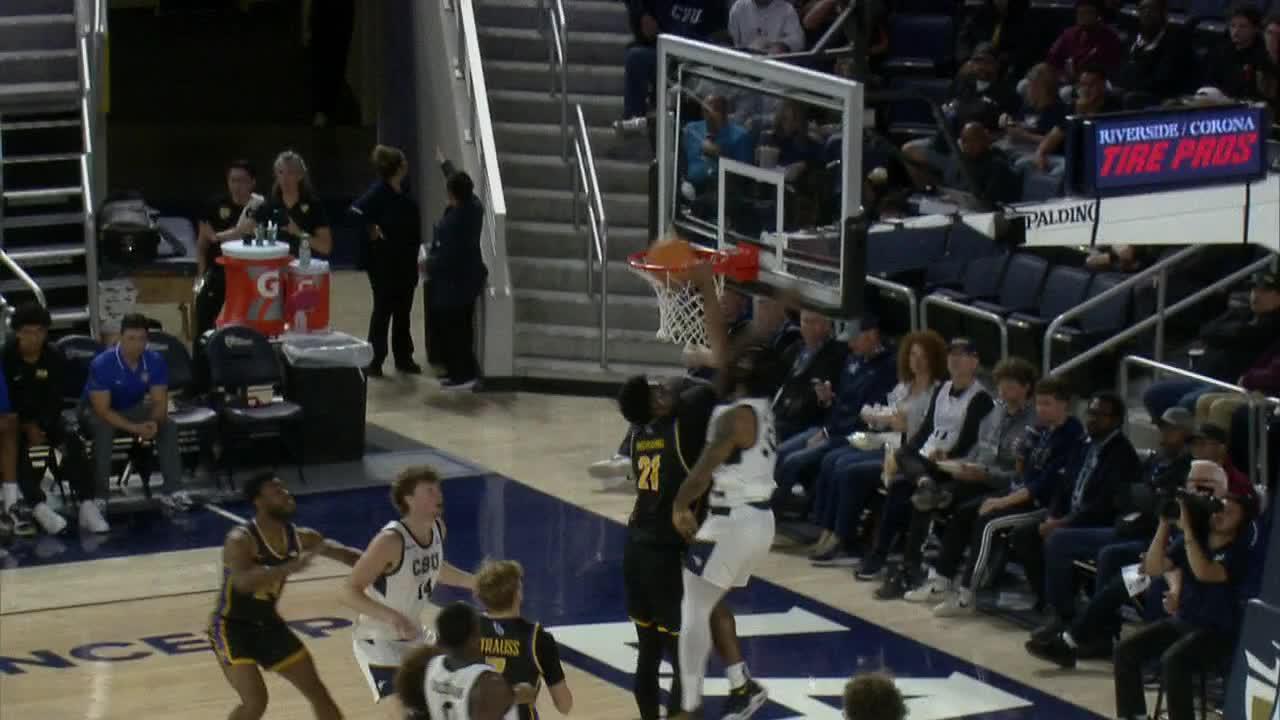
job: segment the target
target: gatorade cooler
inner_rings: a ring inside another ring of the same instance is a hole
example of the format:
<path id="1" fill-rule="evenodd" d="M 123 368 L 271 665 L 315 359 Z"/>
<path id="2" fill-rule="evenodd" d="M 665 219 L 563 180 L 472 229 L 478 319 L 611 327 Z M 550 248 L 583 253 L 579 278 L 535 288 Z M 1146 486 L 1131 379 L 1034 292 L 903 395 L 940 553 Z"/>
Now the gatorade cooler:
<path id="1" fill-rule="evenodd" d="M 229 325 L 242 325 L 250 327 L 270 337 L 280 335 L 285 329 L 284 299 L 282 295 L 282 270 L 290 261 L 288 243 L 272 242 L 262 245 L 249 245 L 237 240 L 221 244 L 222 255 L 216 261 L 225 267 L 226 281 L 225 301 L 215 323 L 219 328 Z"/>
<path id="2" fill-rule="evenodd" d="M 299 259 L 290 262 L 285 274 L 286 288 L 285 316 L 289 323 L 290 331 L 296 333 L 321 332 L 329 329 L 330 283 L 330 274 L 328 262 L 322 260 L 312 259 L 304 265 Z"/>

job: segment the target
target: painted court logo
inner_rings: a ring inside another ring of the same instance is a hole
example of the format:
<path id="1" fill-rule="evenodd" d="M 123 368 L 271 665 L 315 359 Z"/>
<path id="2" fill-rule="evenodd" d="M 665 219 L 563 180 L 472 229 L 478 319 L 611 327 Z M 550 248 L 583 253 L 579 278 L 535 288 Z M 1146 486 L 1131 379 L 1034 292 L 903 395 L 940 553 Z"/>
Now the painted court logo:
<path id="1" fill-rule="evenodd" d="M 1276 704 L 1277 688 L 1280 684 L 1280 643 L 1271 642 L 1270 663 L 1266 663 L 1250 650 L 1245 650 L 1245 658 L 1248 668 L 1248 674 L 1245 681 L 1243 703 L 1245 720 L 1280 720 L 1280 705 Z"/>

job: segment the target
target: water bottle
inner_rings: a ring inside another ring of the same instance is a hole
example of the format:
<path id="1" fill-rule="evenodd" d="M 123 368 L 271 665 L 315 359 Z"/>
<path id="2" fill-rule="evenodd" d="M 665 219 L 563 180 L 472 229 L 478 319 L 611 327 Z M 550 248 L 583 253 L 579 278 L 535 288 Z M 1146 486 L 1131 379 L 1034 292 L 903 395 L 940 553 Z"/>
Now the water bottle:
<path id="1" fill-rule="evenodd" d="M 308 268 L 311 260 L 310 234 L 304 234 L 301 239 L 299 250 L 299 264 L 301 268 Z"/>

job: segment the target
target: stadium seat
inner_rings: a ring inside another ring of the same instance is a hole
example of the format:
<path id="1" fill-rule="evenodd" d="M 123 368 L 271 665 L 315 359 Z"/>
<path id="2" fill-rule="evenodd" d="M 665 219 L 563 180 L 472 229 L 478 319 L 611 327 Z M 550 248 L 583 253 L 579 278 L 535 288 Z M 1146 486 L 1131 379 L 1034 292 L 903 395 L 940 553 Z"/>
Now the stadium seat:
<path id="1" fill-rule="evenodd" d="M 1037 365 L 1041 364 L 1043 334 L 1046 327 L 1055 318 L 1083 301 L 1093 279 L 1092 274 L 1078 267 L 1057 266 L 1050 270 L 1040 297 L 1039 306 L 1035 313 L 1015 312 L 1008 316 L 1009 350 L 1011 355 L 1022 357 Z"/>
<path id="2" fill-rule="evenodd" d="M 944 254 L 946 228 L 903 229 L 869 234 L 866 267 L 866 272 L 883 278 L 890 278 L 915 271 L 921 271 Z"/>
<path id="3" fill-rule="evenodd" d="M 887 108 L 890 135 L 899 140 L 931 136 L 938 131 L 937 124 L 929 104 L 922 99 L 904 99 L 892 101 Z M 951 81 L 945 79 L 922 77 L 899 77 L 890 79 L 888 87 L 892 90 L 916 93 L 937 103 L 945 102 L 951 87 Z"/>
<path id="4" fill-rule="evenodd" d="M 1020 252 L 1011 257 L 994 298 L 990 300 L 974 299 L 970 304 L 973 308 L 991 313 L 1003 319 L 1014 312 L 1029 312 L 1036 308 L 1049 268 L 1048 262 L 1040 257 Z M 999 328 L 991 321 L 964 315 L 963 322 L 966 335 L 974 339 L 984 356 L 984 361 L 993 362 L 1002 359 L 999 355 L 1000 341 Z"/>
<path id="5" fill-rule="evenodd" d="M 995 296 L 999 289 L 1009 257 L 1003 254 L 972 259 L 966 266 L 963 276 L 963 285 L 959 290 L 948 288 L 941 288 L 931 292 L 929 296 L 959 303 L 968 303 L 979 298 L 990 298 Z M 938 332 L 946 339 L 962 335 L 966 332 L 966 325 L 963 317 L 956 312 L 938 304 L 930 303 L 927 312 L 922 312 L 925 326 Z"/>
<path id="6" fill-rule="evenodd" d="M 939 76 L 948 73 L 954 49 L 954 24 L 951 15 L 931 14 L 894 14 L 890 16 L 889 40 L 890 56 L 884 65 L 885 73 L 890 76 L 911 75 Z"/>
<path id="7" fill-rule="evenodd" d="M 173 335 L 163 332 L 152 331 L 149 336 L 148 349 L 155 351 L 165 358 L 168 368 L 171 405 L 169 418 L 178 428 L 180 448 L 200 454 L 209 444 L 205 433 L 212 428 L 219 414 L 207 406 L 193 402 L 190 394 L 193 383 L 193 363 L 184 343 Z"/>
<path id="8" fill-rule="evenodd" d="M 948 235 L 946 253 L 927 267 L 925 280 L 927 289 L 931 290 L 946 287 L 958 287 L 963 283 L 966 266 L 974 259 L 995 255 L 999 252 L 994 240 L 963 224 L 953 224 Z"/>
<path id="9" fill-rule="evenodd" d="M 1057 366 L 1128 326 L 1132 315 L 1133 292 L 1123 292 L 1084 312 L 1080 317 L 1067 323 L 1055 332 L 1052 341 L 1053 348 L 1052 363 Z M 1108 388 L 1114 384 L 1115 352 L 1086 363 L 1081 367 L 1074 369 L 1069 375 L 1077 391 L 1084 393 L 1097 389 Z M 1128 276 L 1111 273 L 1103 273 L 1095 276 L 1088 292 L 1087 299 L 1093 298 L 1125 281 Z"/>

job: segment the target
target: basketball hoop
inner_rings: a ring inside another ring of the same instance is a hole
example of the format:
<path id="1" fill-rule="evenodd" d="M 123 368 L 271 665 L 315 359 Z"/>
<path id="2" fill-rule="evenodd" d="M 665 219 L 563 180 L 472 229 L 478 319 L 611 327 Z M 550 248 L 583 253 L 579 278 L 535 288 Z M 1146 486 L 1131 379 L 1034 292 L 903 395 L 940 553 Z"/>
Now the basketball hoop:
<path id="1" fill-rule="evenodd" d="M 658 301 L 660 320 L 657 336 L 659 340 L 687 346 L 707 346 L 707 341 L 702 294 L 694 284 L 683 278 L 697 264 L 710 264 L 715 277 L 716 296 L 723 294 L 725 277 L 744 283 L 754 281 L 758 272 L 759 251 L 753 246 L 745 245 L 725 251 L 719 251 L 693 247 L 697 257 L 693 262 L 678 267 L 651 262 L 646 251 L 634 253 L 628 257 L 628 263 L 633 272 L 646 279 L 654 291 Z"/>

